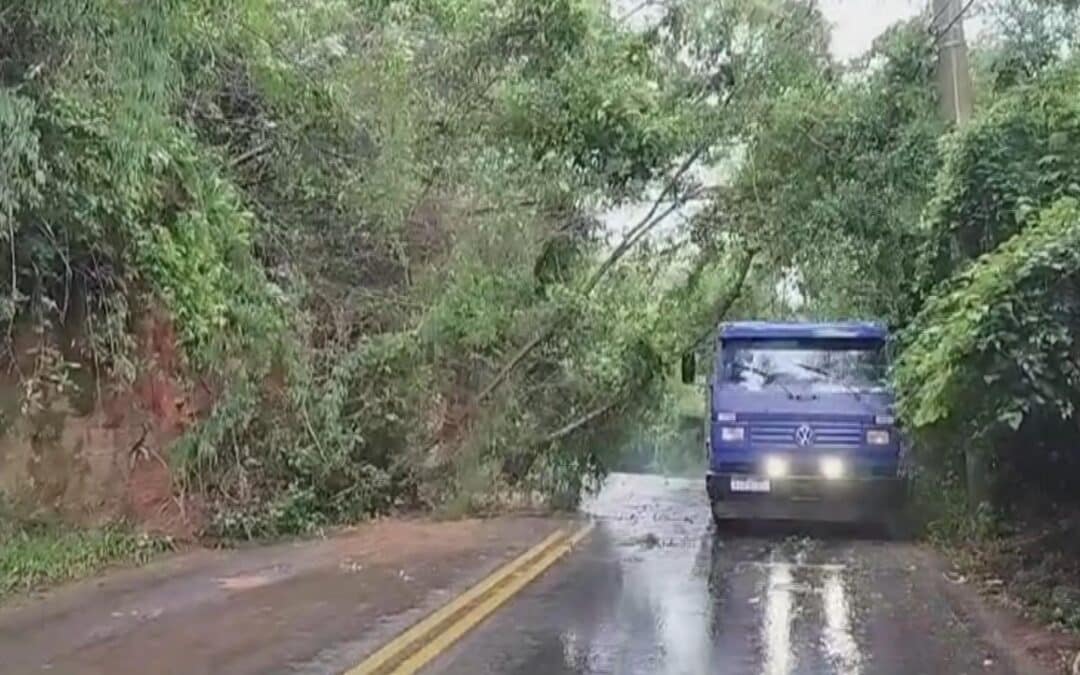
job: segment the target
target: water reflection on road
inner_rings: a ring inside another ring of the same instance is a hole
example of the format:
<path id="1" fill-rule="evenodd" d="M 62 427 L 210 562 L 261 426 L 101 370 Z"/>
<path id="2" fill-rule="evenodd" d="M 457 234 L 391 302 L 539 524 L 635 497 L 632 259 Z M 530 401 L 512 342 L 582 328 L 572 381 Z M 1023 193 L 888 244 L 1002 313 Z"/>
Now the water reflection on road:
<path id="1" fill-rule="evenodd" d="M 682 481 L 651 477 L 615 476 L 602 493 L 583 507 L 599 524 L 590 542 L 438 662 L 433 672 L 460 673 L 653 673 L 678 674 L 723 673 L 763 675 L 972 672 L 1009 673 L 1004 659 L 985 657 L 992 650 L 970 628 L 955 620 L 955 613 L 918 565 L 913 546 L 818 530 L 810 537 L 792 529 L 733 534 L 713 531 L 700 480 Z"/>
<path id="2" fill-rule="evenodd" d="M 837 667 L 837 671 L 845 675 L 857 675 L 861 672 L 862 656 L 858 644 L 852 634 L 851 607 L 842 577 L 842 566 L 830 566 L 825 573 L 824 584 L 822 591 L 825 623 L 824 646 L 830 661 Z"/>
<path id="3" fill-rule="evenodd" d="M 765 605 L 762 617 L 762 630 L 764 646 L 764 674 L 769 675 L 785 675 L 791 671 L 792 662 L 791 645 L 793 595 L 791 565 L 784 563 L 774 563 L 768 566 L 769 571 L 765 593 Z"/>

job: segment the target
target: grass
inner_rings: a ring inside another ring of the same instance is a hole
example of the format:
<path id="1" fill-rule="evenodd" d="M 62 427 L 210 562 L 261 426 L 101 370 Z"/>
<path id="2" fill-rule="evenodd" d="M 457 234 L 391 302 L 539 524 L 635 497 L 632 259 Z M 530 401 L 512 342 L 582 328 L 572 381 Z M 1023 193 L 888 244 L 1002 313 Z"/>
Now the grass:
<path id="1" fill-rule="evenodd" d="M 64 582 L 94 575 L 113 565 L 141 565 L 170 547 L 168 540 L 137 534 L 117 525 L 91 529 L 80 529 L 52 522 L 34 522 L 12 523 L 0 523 L 0 600 L 15 594 L 38 590 Z"/>

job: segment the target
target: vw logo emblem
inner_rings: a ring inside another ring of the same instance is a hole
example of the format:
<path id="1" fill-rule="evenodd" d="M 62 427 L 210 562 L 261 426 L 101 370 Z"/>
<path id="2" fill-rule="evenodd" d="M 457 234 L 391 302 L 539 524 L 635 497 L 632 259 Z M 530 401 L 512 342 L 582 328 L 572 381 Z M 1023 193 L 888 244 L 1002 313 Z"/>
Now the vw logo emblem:
<path id="1" fill-rule="evenodd" d="M 815 439 L 815 432 L 808 424 L 801 424 L 796 429 L 794 433 L 794 438 L 797 445 L 801 447 L 806 447 L 812 445 Z"/>

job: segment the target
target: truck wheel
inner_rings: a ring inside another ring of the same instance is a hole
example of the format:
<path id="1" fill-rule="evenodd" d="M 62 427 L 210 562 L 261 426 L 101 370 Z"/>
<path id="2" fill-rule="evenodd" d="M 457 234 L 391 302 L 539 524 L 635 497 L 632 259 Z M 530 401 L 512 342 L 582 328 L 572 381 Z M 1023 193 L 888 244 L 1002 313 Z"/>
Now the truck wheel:
<path id="1" fill-rule="evenodd" d="M 723 508 L 722 503 L 713 501 L 711 504 L 711 510 L 716 532 L 719 533 L 730 533 L 737 530 L 741 521 L 728 515 Z"/>
<path id="2" fill-rule="evenodd" d="M 905 510 L 902 509 L 886 517 L 883 523 L 886 538 L 892 541 L 904 541 L 912 538 L 912 529 L 910 520 Z"/>

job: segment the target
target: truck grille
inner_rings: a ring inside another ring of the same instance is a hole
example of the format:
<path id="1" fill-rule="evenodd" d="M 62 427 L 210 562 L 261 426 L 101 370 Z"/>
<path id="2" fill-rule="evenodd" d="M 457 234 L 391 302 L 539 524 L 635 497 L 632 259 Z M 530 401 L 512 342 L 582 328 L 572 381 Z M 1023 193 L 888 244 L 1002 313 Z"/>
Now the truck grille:
<path id="1" fill-rule="evenodd" d="M 750 442 L 755 446 L 764 448 L 793 449 L 800 448 L 795 439 L 796 431 L 801 424 L 807 424 L 814 432 L 814 441 L 808 448 L 857 448 L 863 444 L 864 427 L 861 421 L 768 420 L 749 421 Z"/>

